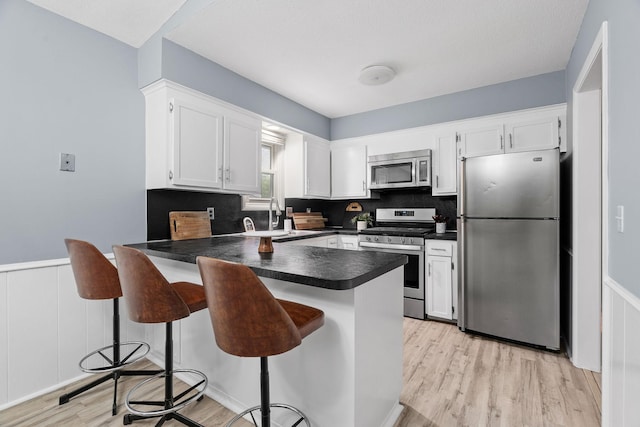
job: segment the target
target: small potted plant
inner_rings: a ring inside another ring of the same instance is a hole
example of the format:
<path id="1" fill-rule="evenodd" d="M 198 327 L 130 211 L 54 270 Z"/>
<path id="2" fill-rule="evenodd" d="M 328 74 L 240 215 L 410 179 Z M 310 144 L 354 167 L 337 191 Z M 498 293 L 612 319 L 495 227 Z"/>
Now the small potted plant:
<path id="1" fill-rule="evenodd" d="M 446 223 L 448 219 L 448 218 L 442 215 L 434 215 L 436 216 L 432 216 L 432 217 L 436 224 L 436 233 L 441 234 L 446 232 Z"/>
<path id="2" fill-rule="evenodd" d="M 369 212 L 365 212 L 367 213 L 361 213 L 355 216 L 351 219 L 351 222 L 356 224 L 357 226 L 357 230 L 359 231 L 365 229 L 369 226 L 373 225 L 373 218 Z"/>

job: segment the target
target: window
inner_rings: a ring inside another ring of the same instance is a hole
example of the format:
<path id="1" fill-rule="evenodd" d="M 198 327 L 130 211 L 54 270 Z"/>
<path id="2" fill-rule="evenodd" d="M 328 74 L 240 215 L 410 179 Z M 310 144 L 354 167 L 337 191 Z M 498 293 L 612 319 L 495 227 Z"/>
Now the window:
<path id="1" fill-rule="evenodd" d="M 284 152 L 284 136 L 275 132 L 263 129 L 262 134 L 261 157 L 261 193 L 259 197 L 253 196 L 242 196 L 242 210 L 268 210 L 270 201 L 272 197 L 276 197 L 281 209 L 284 209 L 284 198 L 282 168 Z"/>

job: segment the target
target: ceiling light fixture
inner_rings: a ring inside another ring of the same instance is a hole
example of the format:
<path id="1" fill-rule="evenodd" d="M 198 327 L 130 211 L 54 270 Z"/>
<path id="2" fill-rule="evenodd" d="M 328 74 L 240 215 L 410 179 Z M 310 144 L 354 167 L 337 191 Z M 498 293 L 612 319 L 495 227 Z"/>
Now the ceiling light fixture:
<path id="1" fill-rule="evenodd" d="M 367 85 L 381 85 L 386 83 L 393 79 L 395 75 L 395 71 L 391 68 L 387 66 L 381 65 L 374 65 L 366 67 L 360 73 L 359 79 L 360 83 Z"/>

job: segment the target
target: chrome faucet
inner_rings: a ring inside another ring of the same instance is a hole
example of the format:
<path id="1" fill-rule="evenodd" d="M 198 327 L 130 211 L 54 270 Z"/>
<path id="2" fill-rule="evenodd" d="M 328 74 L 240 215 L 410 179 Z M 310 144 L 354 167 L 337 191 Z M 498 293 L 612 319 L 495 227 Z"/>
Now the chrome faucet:
<path id="1" fill-rule="evenodd" d="M 278 201 L 276 197 L 272 197 L 270 200 L 269 207 L 269 220 L 268 218 L 269 224 L 269 230 L 273 230 L 274 228 L 278 226 L 281 213 L 282 213 L 280 209 Z M 272 218 L 273 204 L 275 200 L 276 208 L 276 219 L 274 222 Z"/>

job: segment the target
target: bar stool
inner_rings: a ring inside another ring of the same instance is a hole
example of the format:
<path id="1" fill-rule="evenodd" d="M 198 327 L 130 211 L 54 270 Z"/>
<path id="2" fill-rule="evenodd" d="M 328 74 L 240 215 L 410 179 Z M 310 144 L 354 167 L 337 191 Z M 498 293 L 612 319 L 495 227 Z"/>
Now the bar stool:
<path id="1" fill-rule="evenodd" d="M 286 352 L 300 345 L 303 338 L 320 328 L 324 323 L 324 313 L 319 309 L 289 301 L 276 299 L 251 269 L 243 265 L 205 257 L 198 257 L 197 262 L 203 282 L 216 342 L 221 349 L 230 354 L 242 357 L 260 357 L 261 365 L 260 377 L 261 389 L 261 401 L 260 405 L 247 409 L 233 418 L 226 426 L 230 426 L 248 413 L 256 424 L 253 412 L 259 409 L 261 413 L 261 426 L 270 426 L 270 407 L 286 408 L 300 416 L 294 426 L 303 421 L 310 427 L 309 419 L 298 409 L 290 405 L 279 403 L 270 403 L 269 388 L 268 357 Z"/>
<path id="2" fill-rule="evenodd" d="M 155 370 L 126 370 L 125 367 L 143 358 L 150 349 L 147 343 L 136 341 L 120 342 L 119 298 L 123 296 L 116 268 L 95 246 L 88 242 L 74 239 L 64 239 L 69 255 L 78 293 L 81 298 L 91 300 L 98 300 L 113 299 L 113 332 L 112 345 L 100 348 L 86 355 L 79 363 L 80 368 L 84 373 L 99 374 L 107 374 L 89 383 L 59 397 L 59 406 L 68 403 L 70 399 L 110 379 L 114 380 L 114 388 L 112 410 L 112 416 L 117 413 L 117 393 L 118 381 L 121 376 L 148 375 L 154 375 L 163 371 Z"/>
<path id="3" fill-rule="evenodd" d="M 115 255 L 120 280 L 131 320 L 141 323 L 165 323 L 166 334 L 165 349 L 165 366 L 163 372 L 134 386 L 127 395 L 125 403 L 131 414 L 124 415 L 123 422 L 126 426 L 137 420 L 153 417 L 161 417 L 156 426 L 161 426 L 165 421 L 173 419 L 186 425 L 194 427 L 203 426 L 176 412 L 202 398 L 208 381 L 203 373 L 190 369 L 173 370 L 173 353 L 172 322 L 187 317 L 192 313 L 206 308 L 206 301 L 203 286 L 186 282 L 169 283 L 146 255 L 137 249 L 114 245 L 113 250 Z M 142 388 L 147 387 L 151 390 L 150 383 L 160 379 L 164 379 L 164 401 L 134 399 L 135 394 Z M 174 396 L 173 377 L 175 373 L 185 373 L 197 378 L 194 385 Z M 145 410 L 144 406 L 158 406 L 162 408 L 157 410 Z"/>

